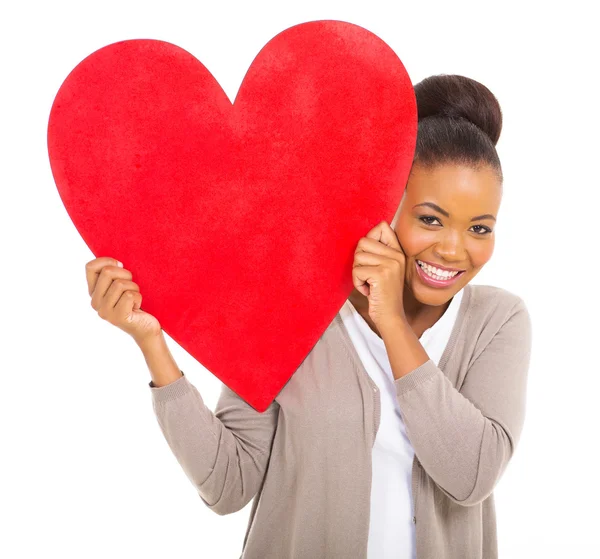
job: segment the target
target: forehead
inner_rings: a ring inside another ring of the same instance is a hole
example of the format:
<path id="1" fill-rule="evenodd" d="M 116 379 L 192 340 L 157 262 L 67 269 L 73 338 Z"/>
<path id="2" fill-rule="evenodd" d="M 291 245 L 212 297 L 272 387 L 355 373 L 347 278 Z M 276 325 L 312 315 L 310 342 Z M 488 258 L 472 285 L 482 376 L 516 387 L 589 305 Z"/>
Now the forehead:
<path id="1" fill-rule="evenodd" d="M 486 165 L 479 168 L 475 168 L 462 164 L 450 163 L 426 167 L 416 164 L 412 168 L 406 191 L 407 201 L 410 209 L 416 204 L 427 201 L 433 202 L 449 212 L 451 216 L 469 216 L 486 213 L 497 213 L 501 201 L 502 189 L 500 181 L 493 169 Z"/>

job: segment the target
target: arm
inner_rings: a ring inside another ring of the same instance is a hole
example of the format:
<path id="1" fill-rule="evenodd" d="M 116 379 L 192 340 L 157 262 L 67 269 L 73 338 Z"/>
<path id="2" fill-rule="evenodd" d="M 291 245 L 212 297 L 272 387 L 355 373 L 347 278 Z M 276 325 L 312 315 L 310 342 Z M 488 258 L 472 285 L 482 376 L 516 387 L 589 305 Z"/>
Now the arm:
<path id="1" fill-rule="evenodd" d="M 469 368 L 460 391 L 455 388 L 450 381 L 431 359 L 417 366 L 408 374 L 396 378 L 395 383 L 397 395 L 408 436 L 423 467 L 436 484 L 453 502 L 466 506 L 480 503 L 490 495 L 505 469 L 517 445 L 524 424 L 527 375 L 529 366 L 531 343 L 531 325 L 529 313 L 523 301 L 519 300 L 500 329 Z"/>
<path id="2" fill-rule="evenodd" d="M 275 400 L 264 413 L 259 413 L 224 384 L 214 414 L 205 404 L 200 393 L 177 368 L 176 380 L 162 386 L 150 385 L 154 410 L 161 430 L 170 448 L 204 503 L 217 514 L 223 515 L 239 511 L 257 494 L 264 477 L 278 420 L 279 405 Z M 148 355 L 147 362 L 158 359 Z M 160 345 L 154 350 L 165 352 Z M 152 349 L 144 348 L 145 354 Z"/>

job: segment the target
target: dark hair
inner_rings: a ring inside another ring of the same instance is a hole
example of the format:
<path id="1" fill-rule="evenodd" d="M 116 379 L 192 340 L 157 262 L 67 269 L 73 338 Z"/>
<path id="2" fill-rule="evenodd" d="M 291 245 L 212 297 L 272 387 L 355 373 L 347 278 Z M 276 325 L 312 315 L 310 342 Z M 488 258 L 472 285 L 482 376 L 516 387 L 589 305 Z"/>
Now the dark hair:
<path id="1" fill-rule="evenodd" d="M 474 80 L 463 76 L 441 74 L 428 77 L 414 86 L 418 111 L 418 130 L 416 148 L 414 161 L 427 166 L 431 166 L 440 163 L 460 163 L 478 167 L 485 163 L 496 171 L 501 182 L 503 173 L 495 146 L 502 130 L 502 114 L 498 101 L 488 88 Z"/>

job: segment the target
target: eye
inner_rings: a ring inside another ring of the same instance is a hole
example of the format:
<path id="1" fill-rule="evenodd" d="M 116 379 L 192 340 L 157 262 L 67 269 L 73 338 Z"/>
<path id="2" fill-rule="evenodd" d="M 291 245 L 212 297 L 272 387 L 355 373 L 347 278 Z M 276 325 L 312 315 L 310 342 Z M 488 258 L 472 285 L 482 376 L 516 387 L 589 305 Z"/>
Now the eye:
<path id="1" fill-rule="evenodd" d="M 434 216 L 420 216 L 419 219 L 423 222 L 428 225 L 432 225 L 432 223 L 425 220 L 434 220 L 439 222 L 439 220 Z"/>
<path id="2" fill-rule="evenodd" d="M 476 225 L 473 227 L 478 227 L 484 230 L 483 231 L 483 232 L 477 234 L 482 235 L 488 234 L 492 232 L 492 230 L 487 227 L 480 225 Z"/>
<path id="3" fill-rule="evenodd" d="M 436 221 L 441 224 L 438 218 L 434 216 L 424 215 L 426 216 L 420 216 L 419 219 L 420 220 L 427 225 L 433 225 L 432 221 L 428 221 L 431 220 Z M 479 228 L 479 232 L 477 232 L 478 235 L 483 236 L 492 232 L 491 228 L 481 225 L 476 225 L 472 227 Z"/>

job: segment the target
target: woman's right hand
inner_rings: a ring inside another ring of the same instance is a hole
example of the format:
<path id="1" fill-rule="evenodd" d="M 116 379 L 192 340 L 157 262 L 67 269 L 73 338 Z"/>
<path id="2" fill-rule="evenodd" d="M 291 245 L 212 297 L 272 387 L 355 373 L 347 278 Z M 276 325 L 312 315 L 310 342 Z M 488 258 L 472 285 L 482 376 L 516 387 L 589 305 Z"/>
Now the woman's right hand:
<path id="1" fill-rule="evenodd" d="M 132 336 L 138 344 L 161 333 L 161 326 L 158 320 L 153 316 L 141 309 L 142 296 L 136 283 L 132 281 L 132 273 L 118 265 L 118 260 L 108 257 L 98 257 L 86 263 L 86 275 L 88 286 L 88 291 L 91 297 L 91 306 L 97 311 L 99 316 Z"/>

